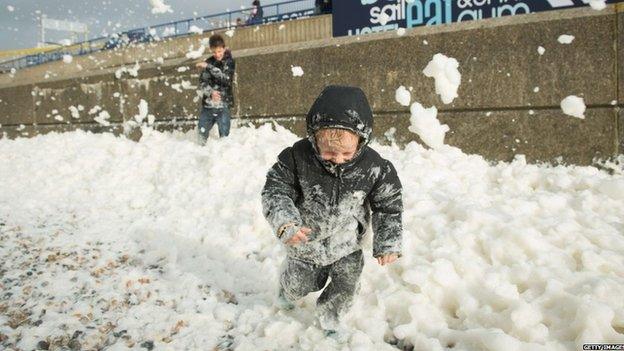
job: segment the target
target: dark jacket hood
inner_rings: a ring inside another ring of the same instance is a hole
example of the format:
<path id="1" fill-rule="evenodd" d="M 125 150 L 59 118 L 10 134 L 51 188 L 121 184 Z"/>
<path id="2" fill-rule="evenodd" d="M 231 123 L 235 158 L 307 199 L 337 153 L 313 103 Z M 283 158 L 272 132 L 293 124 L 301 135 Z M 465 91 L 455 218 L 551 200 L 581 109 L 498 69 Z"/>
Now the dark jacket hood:
<path id="1" fill-rule="evenodd" d="M 362 151 L 370 141 L 373 130 L 373 113 L 362 89 L 354 87 L 331 85 L 324 89 L 316 100 L 312 105 L 306 119 L 306 123 L 308 135 L 308 139 L 312 145 L 316 157 L 319 162 L 327 171 L 335 176 L 342 178 L 344 171 L 352 167 L 359 159 L 362 154 Z M 314 135 L 318 130 L 324 128 L 340 128 L 349 130 L 360 136 L 361 140 L 357 152 L 351 161 L 338 165 L 322 159 L 316 144 L 316 139 Z"/>
<path id="2" fill-rule="evenodd" d="M 344 171 L 350 168 L 358 161 L 367 145 L 370 141 L 373 127 L 373 117 L 371 109 L 367 99 L 364 93 L 360 88 L 345 86 L 327 86 L 315 101 L 307 115 L 307 128 L 308 140 L 312 145 L 316 157 L 323 167 L 330 173 L 341 178 Z M 315 132 L 323 128 L 342 128 L 353 132 L 360 136 L 361 141 L 356 154 L 351 161 L 338 165 L 322 159 L 319 153 L 315 137 Z"/>
<path id="3" fill-rule="evenodd" d="M 322 128 L 340 128 L 349 130 L 359 135 L 363 140 L 362 144 L 365 145 L 370 141 L 373 125 L 373 115 L 368 101 L 364 93 L 360 88 L 345 86 L 327 86 L 321 93 L 312 106 L 307 115 L 307 133 L 309 137 L 313 137 L 316 131 Z"/>

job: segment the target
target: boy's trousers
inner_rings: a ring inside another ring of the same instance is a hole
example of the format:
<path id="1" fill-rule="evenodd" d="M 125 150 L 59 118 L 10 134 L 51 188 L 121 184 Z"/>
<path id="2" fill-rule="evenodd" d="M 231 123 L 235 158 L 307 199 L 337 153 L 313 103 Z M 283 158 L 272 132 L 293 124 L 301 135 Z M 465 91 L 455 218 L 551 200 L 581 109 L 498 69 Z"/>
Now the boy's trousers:
<path id="1" fill-rule="evenodd" d="M 312 292 L 321 290 L 325 285 L 328 279 L 332 279 L 317 300 L 318 316 L 322 329 L 334 330 L 339 327 L 339 319 L 351 306 L 359 285 L 359 280 L 363 267 L 363 252 L 359 250 L 327 266 L 320 266 L 292 258 L 288 258 L 283 272 L 280 279 L 280 283 L 286 298 L 291 301 L 295 301 Z"/>
<path id="2" fill-rule="evenodd" d="M 219 137 L 226 137 L 229 135 L 231 119 L 229 108 L 226 105 L 222 108 L 210 108 L 202 106 L 198 124 L 199 140 L 200 144 L 204 145 L 208 138 L 210 131 L 215 123 L 218 125 Z"/>

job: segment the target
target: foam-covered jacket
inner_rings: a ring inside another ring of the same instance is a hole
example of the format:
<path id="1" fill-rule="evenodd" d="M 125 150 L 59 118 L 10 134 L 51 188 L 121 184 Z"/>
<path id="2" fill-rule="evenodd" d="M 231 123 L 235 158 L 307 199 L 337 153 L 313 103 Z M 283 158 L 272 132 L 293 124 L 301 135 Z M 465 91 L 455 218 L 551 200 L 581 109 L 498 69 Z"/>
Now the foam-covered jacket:
<path id="1" fill-rule="evenodd" d="M 233 89 L 235 69 L 235 62 L 229 50 L 227 50 L 222 60 L 216 60 L 213 55 L 206 59 L 207 66 L 200 75 L 200 88 L 203 94 L 202 103 L 204 107 L 213 108 L 222 108 L 226 106 L 232 108 L 234 101 Z M 221 93 L 222 98 L 220 102 L 212 102 L 211 95 L 213 91 L 217 91 Z"/>
<path id="2" fill-rule="evenodd" d="M 373 256 L 377 257 L 392 253 L 402 254 L 402 187 L 396 171 L 391 162 L 383 158 L 368 145 L 372 131 L 373 121 L 372 111 L 364 94 L 359 88 L 336 86 L 329 86 L 318 97 L 307 116 L 307 128 L 308 138 L 299 141 L 279 154 L 277 163 L 269 170 L 262 194 L 263 213 L 277 234 L 285 235 L 279 229 L 294 223 L 291 233 L 301 227 L 308 227 L 312 229 L 307 243 L 287 246 L 288 256 L 319 265 L 328 265 L 349 254 L 361 249 L 362 240 L 371 224 L 373 232 Z M 314 135 L 320 128 L 340 128 L 352 131 L 359 135 L 361 141 L 357 153 L 351 161 L 338 165 L 322 160 L 316 146 Z"/>

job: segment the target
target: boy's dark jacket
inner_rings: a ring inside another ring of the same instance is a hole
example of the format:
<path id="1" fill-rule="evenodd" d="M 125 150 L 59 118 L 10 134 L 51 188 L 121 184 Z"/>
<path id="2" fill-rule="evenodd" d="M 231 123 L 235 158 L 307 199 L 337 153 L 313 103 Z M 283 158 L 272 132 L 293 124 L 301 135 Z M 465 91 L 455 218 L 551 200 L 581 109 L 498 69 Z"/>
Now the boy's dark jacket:
<path id="1" fill-rule="evenodd" d="M 200 87 L 203 93 L 203 98 L 202 103 L 204 107 L 219 107 L 212 104 L 211 99 L 211 95 L 213 91 L 217 91 L 221 93 L 222 100 L 227 106 L 231 108 L 234 102 L 233 91 L 233 87 L 235 68 L 235 62 L 229 50 L 226 50 L 223 58 L 220 62 L 212 56 L 205 60 L 208 65 L 202 72 L 200 76 Z"/>
<path id="2" fill-rule="evenodd" d="M 359 88 L 336 86 L 329 86 L 319 96 L 307 115 L 307 139 L 302 139 L 280 153 L 276 164 L 269 170 L 262 194 L 263 211 L 276 233 L 284 224 L 295 223 L 297 227 L 308 227 L 312 229 L 308 243 L 287 246 L 288 256 L 319 265 L 327 265 L 361 248 L 362 239 L 371 222 L 373 231 L 373 255 L 377 257 L 392 253 L 401 254 L 402 242 L 402 186 L 393 165 L 368 146 L 372 131 L 373 121 L 372 111 L 364 94 Z M 314 135 L 317 130 L 328 127 L 347 129 L 358 134 L 361 140 L 359 151 L 351 161 L 340 166 L 322 160 L 317 150 Z"/>

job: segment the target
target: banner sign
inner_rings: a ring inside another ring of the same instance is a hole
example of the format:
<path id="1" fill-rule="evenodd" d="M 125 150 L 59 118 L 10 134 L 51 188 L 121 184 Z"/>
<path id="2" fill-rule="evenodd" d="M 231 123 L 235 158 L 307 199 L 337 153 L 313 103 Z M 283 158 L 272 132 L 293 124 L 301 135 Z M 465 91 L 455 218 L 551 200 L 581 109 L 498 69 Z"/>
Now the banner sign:
<path id="1" fill-rule="evenodd" d="M 491 18 L 586 6 L 589 6 L 590 0 L 340 0 L 333 3 L 333 36 L 340 36 L 357 35 L 394 30 L 401 28 L 409 28 Z M 624 2 L 624 0 L 606 0 L 607 4 Z"/>

